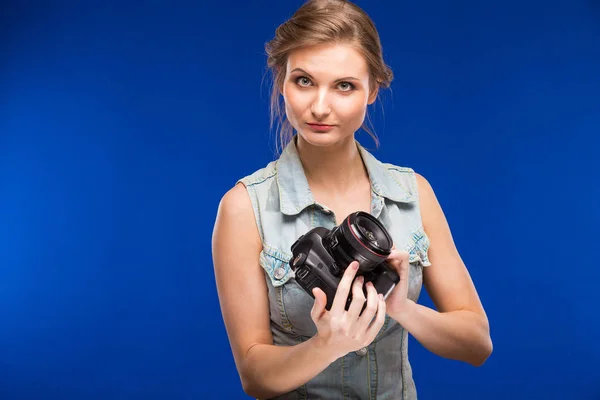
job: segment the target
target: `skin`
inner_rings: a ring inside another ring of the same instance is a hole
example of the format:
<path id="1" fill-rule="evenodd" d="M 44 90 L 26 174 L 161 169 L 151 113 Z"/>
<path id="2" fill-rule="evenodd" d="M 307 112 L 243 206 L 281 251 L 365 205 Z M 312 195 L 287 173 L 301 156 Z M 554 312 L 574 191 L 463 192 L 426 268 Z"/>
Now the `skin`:
<path id="1" fill-rule="evenodd" d="M 370 344 L 383 324 L 385 313 L 396 320 L 429 350 L 443 357 L 463 361 L 479 367 L 491 353 L 492 347 L 487 318 L 469 274 L 454 244 L 446 219 L 431 187 L 425 178 L 417 174 L 421 211 L 424 228 L 431 241 L 429 255 L 432 265 L 424 269 L 424 285 L 435 305 L 436 311 L 407 300 L 408 252 L 394 250 L 387 261 L 400 273 L 400 283 L 385 301 L 378 297 L 372 285 L 367 284 L 367 298 L 362 295 L 362 281 L 355 278 L 354 263 L 346 270 L 330 311 L 325 310 L 325 294 L 318 289 L 314 290 L 315 302 L 311 311 L 318 333 L 306 342 L 293 346 L 274 346 L 270 332 L 269 305 L 264 273 L 258 262 L 262 246 L 248 193 L 242 184 L 236 185 L 225 194 L 220 202 L 213 234 L 213 255 L 215 274 L 222 313 L 236 364 L 245 392 L 254 398 L 274 397 L 290 391 L 307 382 L 341 356 Z M 285 101 L 288 120 L 298 133 L 298 150 L 314 199 L 332 211 L 338 222 L 356 210 L 370 211 L 370 181 L 355 144 L 355 133 L 363 123 L 368 105 L 375 101 L 378 92 L 369 90 L 370 77 L 366 61 L 354 46 L 347 44 L 330 44 L 298 49 L 289 56 L 281 92 Z M 325 133 L 316 131 L 308 123 L 332 124 L 334 128 Z M 353 291 L 353 304 L 346 312 L 343 306 L 349 292 Z M 358 312 L 366 301 L 367 309 L 360 317 Z"/>

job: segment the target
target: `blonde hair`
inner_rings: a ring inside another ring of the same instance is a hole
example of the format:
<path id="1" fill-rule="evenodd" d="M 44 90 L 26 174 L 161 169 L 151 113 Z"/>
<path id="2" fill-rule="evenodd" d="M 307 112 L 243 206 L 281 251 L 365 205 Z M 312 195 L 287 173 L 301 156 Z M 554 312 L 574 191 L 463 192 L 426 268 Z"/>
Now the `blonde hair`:
<path id="1" fill-rule="evenodd" d="M 272 76 L 272 83 L 270 105 L 271 112 L 270 119 L 271 130 L 276 122 L 278 124 L 280 151 L 286 146 L 293 137 L 293 128 L 285 116 L 285 111 L 280 94 L 286 74 L 286 66 L 288 57 L 291 52 L 302 47 L 330 43 L 348 43 L 356 46 L 364 57 L 368 65 L 370 78 L 370 91 L 389 87 L 393 78 L 393 73 L 383 60 L 382 48 L 378 32 L 372 20 L 361 8 L 349 1 L 341 0 L 309 0 L 296 11 L 291 18 L 279 26 L 276 30 L 274 38 L 265 45 L 267 56 L 267 64 Z M 374 138 L 377 147 L 380 143 L 375 133 L 364 124 L 361 128 Z"/>

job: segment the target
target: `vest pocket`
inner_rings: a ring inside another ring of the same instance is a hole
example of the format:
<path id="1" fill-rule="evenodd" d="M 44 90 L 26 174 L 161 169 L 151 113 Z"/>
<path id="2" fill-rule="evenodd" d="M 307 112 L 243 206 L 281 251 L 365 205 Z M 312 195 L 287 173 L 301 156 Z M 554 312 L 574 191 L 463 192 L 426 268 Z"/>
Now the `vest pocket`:
<path id="1" fill-rule="evenodd" d="M 430 266 L 431 264 L 428 257 L 428 250 L 430 245 L 430 241 L 422 226 L 413 231 L 411 237 L 408 244 L 406 249 L 409 253 L 409 261 L 411 264 L 415 264 L 419 265 L 423 267 Z"/>
<path id="2" fill-rule="evenodd" d="M 422 227 L 420 227 L 413 231 L 406 247 L 406 249 L 409 253 L 409 264 L 410 262 L 408 277 L 408 298 L 416 302 L 417 302 L 421 292 L 423 280 L 423 268 L 431 265 L 428 256 L 428 251 L 430 242 L 428 237 Z"/>
<path id="3" fill-rule="evenodd" d="M 313 336 L 316 332 L 316 328 L 310 314 L 312 308 L 314 303 L 314 298 L 303 289 L 295 280 L 295 275 L 288 262 L 291 256 L 274 248 L 265 246 L 260 256 L 260 263 L 267 275 L 271 286 L 269 290 L 271 313 L 271 319 L 285 331 L 294 335 L 296 339 L 303 337 L 307 338 Z"/>
<path id="4" fill-rule="evenodd" d="M 291 256 L 286 254 L 271 247 L 264 246 L 262 251 L 261 251 L 259 260 L 260 264 L 265 271 L 274 287 L 278 287 L 283 285 L 291 278 L 295 276 L 288 262 Z"/>

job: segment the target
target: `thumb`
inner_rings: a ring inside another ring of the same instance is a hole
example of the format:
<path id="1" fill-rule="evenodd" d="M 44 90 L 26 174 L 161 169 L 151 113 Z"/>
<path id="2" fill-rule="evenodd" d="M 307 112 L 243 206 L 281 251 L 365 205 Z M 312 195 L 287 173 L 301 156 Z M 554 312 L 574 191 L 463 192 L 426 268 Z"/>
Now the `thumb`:
<path id="1" fill-rule="evenodd" d="M 405 251 L 401 251 L 400 254 L 398 266 L 398 272 L 401 277 L 401 279 L 404 279 L 406 283 L 408 281 L 409 269 L 409 253 Z"/>
<path id="2" fill-rule="evenodd" d="M 312 291 L 315 298 L 315 301 L 312 308 L 311 312 L 311 316 L 315 321 L 319 320 L 325 310 L 326 305 L 327 301 L 326 294 L 320 288 L 316 287 Z"/>
<path id="3" fill-rule="evenodd" d="M 388 259 L 388 263 L 392 265 L 392 266 L 401 276 L 405 276 L 408 272 L 409 260 L 409 253 L 406 251 L 393 250 Z"/>

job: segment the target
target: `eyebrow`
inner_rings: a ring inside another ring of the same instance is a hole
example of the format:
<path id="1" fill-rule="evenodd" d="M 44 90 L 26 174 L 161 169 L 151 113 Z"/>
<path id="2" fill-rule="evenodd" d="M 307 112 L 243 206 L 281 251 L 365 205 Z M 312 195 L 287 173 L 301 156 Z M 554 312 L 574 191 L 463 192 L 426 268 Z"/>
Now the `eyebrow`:
<path id="1" fill-rule="evenodd" d="M 353 77 L 349 76 L 349 77 L 340 78 L 335 80 L 334 83 L 342 81 L 359 81 L 360 79 Z M 309 73 L 304 70 L 300 68 L 295 68 L 289 73 L 300 72 L 308 76 L 309 78 L 314 79 Z"/>

